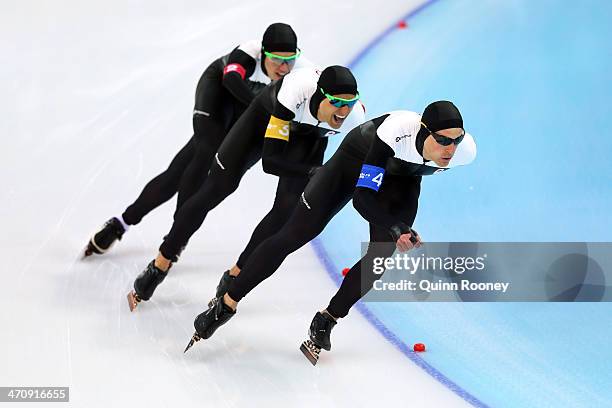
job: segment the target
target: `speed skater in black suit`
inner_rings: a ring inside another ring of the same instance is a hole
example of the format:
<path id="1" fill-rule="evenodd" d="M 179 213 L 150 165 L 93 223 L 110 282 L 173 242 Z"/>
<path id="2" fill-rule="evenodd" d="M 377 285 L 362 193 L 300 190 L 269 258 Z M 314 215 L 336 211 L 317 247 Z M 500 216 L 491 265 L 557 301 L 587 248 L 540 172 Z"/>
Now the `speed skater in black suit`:
<path id="1" fill-rule="evenodd" d="M 331 66 L 322 71 L 312 67 L 295 70 L 261 92 L 231 130 L 219 149 L 209 175 L 204 184 L 176 213 L 173 225 L 160 247 L 158 255 L 135 280 L 133 290 L 128 295 L 129 307 L 132 311 L 140 301 L 150 299 L 155 289 L 165 278 L 172 263 L 177 261 L 180 254 L 190 238 L 200 227 L 209 212 L 235 191 L 246 171 L 262 158 L 264 171 L 280 177 L 272 210 L 259 222 L 237 264 L 245 263 L 252 251 L 264 240 L 279 230 L 294 210 L 309 179 L 321 165 L 328 137 L 351 129 L 364 121 L 364 109 L 359 100 L 356 80 L 348 68 L 340 66 Z"/>
<path id="2" fill-rule="evenodd" d="M 277 80 L 289 73 L 292 69 L 310 65 L 309 61 L 300 56 L 296 35 L 290 26 L 282 23 L 274 23 L 267 28 L 261 41 L 252 40 L 241 44 L 228 54 L 217 59 L 204 71 L 197 85 L 193 115 L 193 135 L 188 142 L 176 155 L 166 170 L 148 182 L 138 197 L 122 214 L 107 221 L 102 228 L 91 237 L 85 251 L 85 256 L 106 253 L 116 241 L 121 239 L 130 226 L 138 224 L 148 213 L 169 200 L 178 192 L 177 211 L 197 190 L 205 180 L 216 152 L 230 129 L 258 93 L 273 80 Z"/>
<path id="3" fill-rule="evenodd" d="M 238 302 L 254 288 L 278 269 L 286 257 L 316 237 L 336 214 L 352 199 L 354 207 L 370 226 L 370 244 L 364 256 L 353 265 L 327 307 L 315 314 L 309 329 L 309 337 L 300 348 L 312 364 L 316 364 L 321 349 L 331 350 L 330 334 L 338 319 L 346 316 L 352 306 L 364 295 L 361 288 L 371 288 L 374 281 L 380 277 L 373 269 L 373 258 L 392 256 L 393 250 L 406 251 L 421 245 L 421 238 L 412 227 L 416 216 L 422 176 L 442 173 L 452 168 L 472 162 L 476 154 L 476 145 L 471 135 L 465 132 L 462 117 L 455 105 L 447 101 L 438 101 L 427 106 L 422 115 L 408 111 L 393 111 L 367 122 L 350 131 L 332 158 L 318 171 L 305 188 L 299 204 L 289 219 L 277 233 L 267 239 L 255 249 L 237 277 L 229 285 L 227 292 L 215 298 L 209 308 L 194 319 L 195 333 L 186 350 L 196 341 L 209 338 L 223 324 L 235 315 Z M 396 245 L 375 245 L 386 241 Z"/>

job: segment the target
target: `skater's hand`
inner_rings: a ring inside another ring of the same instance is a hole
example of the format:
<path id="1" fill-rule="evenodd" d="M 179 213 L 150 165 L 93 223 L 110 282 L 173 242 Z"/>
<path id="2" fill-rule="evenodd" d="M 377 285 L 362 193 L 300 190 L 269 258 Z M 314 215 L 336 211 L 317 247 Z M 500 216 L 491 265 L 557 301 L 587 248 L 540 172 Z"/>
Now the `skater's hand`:
<path id="1" fill-rule="evenodd" d="M 421 246 L 422 242 L 420 237 L 418 233 L 412 228 L 410 231 L 406 233 L 401 235 L 397 241 L 396 244 L 397 249 L 401 252 L 405 252 L 410 250 L 415 247 L 418 248 Z"/>

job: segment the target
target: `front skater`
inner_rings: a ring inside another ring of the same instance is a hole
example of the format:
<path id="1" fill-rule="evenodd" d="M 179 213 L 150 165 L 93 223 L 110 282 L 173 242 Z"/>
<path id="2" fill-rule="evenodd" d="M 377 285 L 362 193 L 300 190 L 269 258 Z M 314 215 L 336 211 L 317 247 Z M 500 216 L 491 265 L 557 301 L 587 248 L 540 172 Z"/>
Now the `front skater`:
<path id="1" fill-rule="evenodd" d="M 422 115 L 408 111 L 395 111 L 367 122 L 352 130 L 343 141 L 337 152 L 316 174 L 308 184 L 295 211 L 279 232 L 266 240 L 252 253 L 242 271 L 230 284 L 227 293 L 214 299 L 210 307 L 196 318 L 194 324 L 196 331 L 186 350 L 196 341 L 208 338 L 235 314 L 238 302 L 256 286 L 275 272 L 287 256 L 317 236 L 334 216 L 352 197 L 355 208 L 370 224 L 370 243 L 392 242 L 402 252 L 420 245 L 420 237 L 411 227 L 416 216 L 420 188 L 421 176 L 435 174 L 456 166 L 468 164 L 475 159 L 476 148 L 473 138 L 464 131 L 462 118 L 459 111 L 450 101 L 441 101 L 429 104 Z M 310 338 L 300 348 L 314 365 L 321 349 L 331 350 L 330 333 L 338 319 L 346 316 L 352 306 L 362 297 L 361 287 L 370 287 L 381 276 L 373 272 L 373 258 L 392 256 L 393 246 L 369 245 L 367 252 L 348 272 L 341 286 L 325 310 L 316 313 L 309 330 Z"/>
<path id="2" fill-rule="evenodd" d="M 364 120 L 364 110 L 361 104 L 355 113 L 351 113 L 359 98 L 356 81 L 349 69 L 339 66 L 331 66 L 321 72 L 314 68 L 306 68 L 294 71 L 279 81 L 270 85 L 257 97 L 232 129 L 218 151 L 207 180 L 195 195 L 182 206 L 175 216 L 174 224 L 161 246 L 158 255 L 139 276 L 134 283 L 134 290 L 127 295 L 130 307 L 133 311 L 140 300 L 148 300 L 157 286 L 164 280 L 172 262 L 176 262 L 179 255 L 189 239 L 202 224 L 207 214 L 235 190 L 245 172 L 263 156 L 263 167 L 266 172 L 280 176 L 273 207 L 257 227 L 241 258 L 246 259 L 254 248 L 265 239 L 280 229 L 295 207 L 311 173 L 322 164 L 328 136 L 349 130 Z"/>
<path id="3" fill-rule="evenodd" d="M 135 202 L 128 207 L 121 216 L 112 218 L 106 222 L 102 228 L 92 236 L 85 251 L 85 256 L 104 253 L 118 240 L 120 240 L 130 225 L 136 225 L 151 211 L 170 199 L 178 192 L 177 209 L 201 186 L 207 175 L 215 153 L 231 127 L 257 94 L 272 80 L 278 80 L 291 71 L 294 66 L 309 66 L 308 62 L 297 63 L 299 54 L 296 35 L 290 26 L 282 23 L 274 23 L 267 28 L 261 42 L 253 40 L 240 45 L 229 54 L 217 59 L 205 70 L 198 83 L 196 90 L 193 123 L 194 134 L 189 141 L 175 156 L 167 170 L 152 179 L 145 187 Z"/>

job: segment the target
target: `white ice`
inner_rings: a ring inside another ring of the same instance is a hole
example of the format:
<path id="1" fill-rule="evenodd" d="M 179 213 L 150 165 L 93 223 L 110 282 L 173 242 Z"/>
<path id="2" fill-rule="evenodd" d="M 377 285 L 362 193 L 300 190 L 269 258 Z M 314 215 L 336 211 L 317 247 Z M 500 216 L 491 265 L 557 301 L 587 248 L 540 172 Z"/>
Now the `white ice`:
<path id="1" fill-rule="evenodd" d="M 238 192 L 212 212 L 152 301 L 130 314 L 125 297 L 136 275 L 155 254 L 161 238 L 169 229 L 175 201 L 169 202 L 130 230 L 109 255 L 81 261 L 78 256 L 91 233 L 106 219 L 123 211 L 150 178 L 160 172 L 191 135 L 191 114 L 195 84 L 206 65 L 241 41 L 259 37 L 269 23 L 282 20 L 295 26 L 304 55 L 321 64 L 345 63 L 385 28 L 422 1 L 414 0 L 391 2 L 293 2 L 117 1 L 96 2 L 31 0 L 0 3 L 0 75 L 1 229 L 2 278 L 0 282 L 0 386 L 70 386 L 70 403 L 60 405 L 85 407 L 298 406 L 311 407 L 380 405 L 422 407 L 462 406 L 466 403 L 413 364 L 381 336 L 354 310 L 333 332 L 333 352 L 323 354 L 317 367 L 312 367 L 297 349 L 316 310 L 326 305 L 335 288 L 309 245 L 290 257 L 275 276 L 261 285 L 240 305 L 239 314 L 208 341 L 200 342 L 184 356 L 183 350 L 193 331 L 193 318 L 204 309 L 221 273 L 234 262 L 257 222 L 271 205 L 276 180 L 256 167 L 244 179 Z"/>

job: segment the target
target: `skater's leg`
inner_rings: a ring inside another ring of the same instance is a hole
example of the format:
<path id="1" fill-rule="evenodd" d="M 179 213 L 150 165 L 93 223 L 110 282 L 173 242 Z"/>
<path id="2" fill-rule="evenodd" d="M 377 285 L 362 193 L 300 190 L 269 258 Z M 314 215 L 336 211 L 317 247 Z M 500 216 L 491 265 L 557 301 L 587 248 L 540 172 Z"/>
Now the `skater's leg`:
<path id="1" fill-rule="evenodd" d="M 341 286 L 330 302 L 327 308 L 315 314 L 309 329 L 309 339 L 303 342 L 300 348 L 302 352 L 313 365 L 317 363 L 321 349 L 331 350 L 331 331 L 339 318 L 345 317 L 352 306 L 364 295 L 363 290 L 369 290 L 380 275 L 374 273 L 373 262 L 374 258 L 391 256 L 395 250 L 394 239 L 389 230 L 370 224 L 370 243 L 365 255 L 352 267 L 343 280 Z M 388 176 L 379 192 L 377 198 L 382 208 L 390 214 L 397 216 L 397 220 L 412 226 L 416 215 L 420 185 L 420 177 L 412 178 Z"/>
<path id="2" fill-rule="evenodd" d="M 343 280 L 341 286 L 326 309 L 316 313 L 309 329 L 309 339 L 303 343 L 300 349 L 314 366 L 317 362 L 320 349 L 331 350 L 331 331 L 338 319 L 346 316 L 349 310 L 362 296 L 362 286 L 370 288 L 375 280 L 380 278 L 379 274 L 374 274 L 373 263 L 374 258 L 391 256 L 395 250 L 389 231 L 370 224 L 370 242 L 366 254 L 352 267 Z M 386 241 L 387 245 L 381 245 Z"/>
<path id="3" fill-rule="evenodd" d="M 257 246 L 267 238 L 278 231 L 290 216 L 299 200 L 301 194 L 310 180 L 310 176 L 299 177 L 281 177 L 278 183 L 274 205 L 271 210 L 258 225 L 254 231 L 250 240 L 234 266 L 228 271 L 231 276 L 237 276 L 248 257 Z M 290 141 L 286 155 L 293 161 L 306 164 L 313 167 L 318 167 L 322 165 L 324 155 L 328 142 L 327 138 L 307 137 L 303 138 L 295 138 Z"/>
<path id="4" fill-rule="evenodd" d="M 308 177 L 298 178 L 283 177 L 279 180 L 275 200 L 272 208 L 268 213 L 260 222 L 255 229 L 246 247 L 233 267 L 223 273 L 215 293 L 215 298 L 225 294 L 231 283 L 240 272 L 248 257 L 253 251 L 259 245 L 267 238 L 278 232 L 293 212 L 299 200 L 301 194 L 308 181 Z"/>
<path id="5" fill-rule="evenodd" d="M 236 310 L 238 302 L 252 290 L 276 271 L 288 255 L 294 252 L 309 242 L 320 233 L 331 218 L 326 216 L 326 212 L 313 213 L 301 202 L 280 231 L 262 242 L 250 256 L 240 273 L 230 284 L 227 292 L 223 298 L 223 302 L 233 310 Z"/>
<path id="6" fill-rule="evenodd" d="M 220 147 L 226 134 L 244 110 L 235 108 L 233 98 L 223 88 L 219 80 L 217 70 L 211 65 L 202 75 L 196 88 L 193 119 L 193 126 L 195 142 L 195 151 L 194 156 L 185 171 L 181 179 L 176 210 L 182 206 L 198 189 L 202 185 L 208 174 L 216 152 Z"/>
<path id="7" fill-rule="evenodd" d="M 192 197 L 184 203 L 176 213 L 173 225 L 160 248 L 161 255 L 167 260 L 175 260 L 186 245 L 189 239 L 199 228 L 210 211 L 236 190 L 244 173 L 260 159 L 264 133 L 270 115 L 255 108 L 252 104 L 229 132 L 215 156 L 209 174 L 204 183 Z"/>
<path id="8" fill-rule="evenodd" d="M 345 158 L 341 153 L 337 153 L 309 182 L 306 187 L 289 219 L 278 232 L 264 241 L 252 252 L 238 276 L 231 284 L 225 299 L 231 302 L 238 302 L 257 285 L 270 276 L 278 269 L 287 256 L 307 243 L 319 234 L 327 224 L 350 199 L 359 171 L 359 164 Z"/>
<path id="9" fill-rule="evenodd" d="M 194 125 L 194 138 L 195 142 L 194 155 L 182 175 L 178 189 L 177 211 L 198 189 L 204 182 L 207 176 L 216 153 L 222 142 L 226 132 L 222 124 L 214 120 L 202 115 L 195 114 L 193 119 Z"/>
<path id="10" fill-rule="evenodd" d="M 122 215 L 124 222 L 129 225 L 134 225 L 139 223 L 148 213 L 174 196 L 178 189 L 182 174 L 193 157 L 195 153 L 195 140 L 193 136 L 189 141 L 178 153 L 165 171 L 149 181 L 135 202 L 128 207 Z"/>
<path id="11" fill-rule="evenodd" d="M 201 226 L 209 211 L 213 209 L 219 204 L 228 196 L 235 191 L 244 172 L 236 172 L 218 171 L 213 164 L 211 172 L 201 188 L 184 204 L 179 209 L 176 213 L 174 222 L 170 231 L 166 236 L 163 243 L 160 247 L 161 254 L 168 260 L 176 260 L 182 249 L 187 243 L 189 239 Z"/>
<path id="12" fill-rule="evenodd" d="M 360 162 L 338 153 L 311 179 L 291 216 L 278 233 L 271 236 L 263 242 L 253 251 L 240 274 L 230 283 L 228 293 L 213 300 L 206 311 L 198 315 L 194 323 L 196 331 L 186 350 L 201 338 L 208 338 L 221 325 L 235 314 L 238 302 L 257 285 L 275 272 L 286 257 L 318 235 L 330 220 L 349 200 L 359 173 Z"/>
<path id="13" fill-rule="evenodd" d="M 194 155 L 195 147 L 195 140 L 193 136 L 189 141 L 178 153 L 174 158 L 167 170 L 157 176 L 147 184 L 135 202 L 129 206 L 121 216 L 114 217 L 107 221 L 102 228 L 95 233 L 90 239 L 84 253 L 85 257 L 92 255 L 93 253 L 102 254 L 109 250 L 116 241 L 121 239 L 129 225 L 134 225 L 139 223 L 143 217 L 155 208 L 167 201 L 176 193 L 182 174 L 188 163 Z"/>
<path id="14" fill-rule="evenodd" d="M 305 206 L 302 204 L 297 206 L 292 215 L 280 231 L 262 242 L 252 253 L 240 273 L 231 284 L 224 299 L 225 303 L 234 309 L 237 303 L 253 289 L 277 270 L 288 255 L 300 248 L 319 234 L 326 225 L 326 219 L 313 216 Z"/>
<path id="15" fill-rule="evenodd" d="M 128 296 L 128 302 L 132 311 L 140 299 L 148 300 L 139 294 L 138 279 L 151 280 L 158 282 L 153 286 L 144 283 L 140 286 L 152 288 L 147 296 L 151 297 L 156 287 L 165 277 L 173 262 L 177 261 L 180 253 L 190 237 L 201 225 L 208 211 L 218 204 L 224 198 L 236 189 L 241 176 L 244 172 L 216 172 L 214 166 L 211 173 L 200 190 L 185 203 L 179 210 L 170 232 L 165 239 L 156 258 L 139 277 L 134 284 L 134 290 Z"/>
<path id="16" fill-rule="evenodd" d="M 348 314 L 350 308 L 365 294 L 361 290 L 369 290 L 377 279 L 382 275 L 374 273 L 374 258 L 387 257 L 391 256 L 395 250 L 395 243 L 390 232 L 386 229 L 370 224 L 370 243 L 365 255 L 357 262 L 353 266 L 345 277 L 339 289 L 328 305 L 327 312 L 337 319 L 344 317 Z M 387 177 L 385 188 L 380 190 L 379 200 L 384 208 L 391 214 L 397 216 L 398 220 L 412 226 L 416 216 L 420 186 L 420 178 L 399 178 Z M 389 245 L 382 245 L 378 243 L 389 243 Z"/>
<path id="17" fill-rule="evenodd" d="M 247 245 L 241 254 L 236 264 L 236 269 L 241 270 L 249 256 L 255 249 L 260 244 L 266 239 L 279 231 L 291 215 L 299 201 L 300 196 L 308 182 L 308 177 L 299 178 L 281 177 L 278 184 L 274 203 L 272 208 L 256 227 Z"/>
<path id="18" fill-rule="evenodd" d="M 380 245 L 380 243 L 387 242 L 393 242 L 390 233 L 386 230 L 370 225 L 370 242 L 366 254 L 358 261 L 353 266 L 344 278 L 340 287 L 336 294 L 331 300 L 329 305 L 326 310 L 328 313 L 336 319 L 344 317 L 348 314 L 349 308 L 362 297 L 362 284 L 365 287 L 370 287 L 376 279 L 380 279 L 380 275 L 373 272 L 373 259 L 379 257 L 388 257 L 392 255 L 395 249 L 394 245 Z M 362 282 L 362 278 L 367 280 Z"/>

